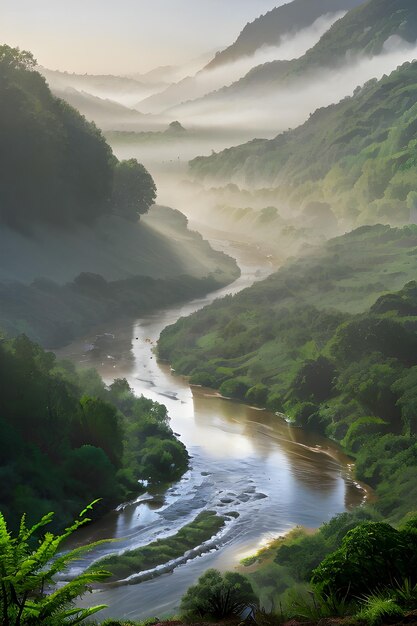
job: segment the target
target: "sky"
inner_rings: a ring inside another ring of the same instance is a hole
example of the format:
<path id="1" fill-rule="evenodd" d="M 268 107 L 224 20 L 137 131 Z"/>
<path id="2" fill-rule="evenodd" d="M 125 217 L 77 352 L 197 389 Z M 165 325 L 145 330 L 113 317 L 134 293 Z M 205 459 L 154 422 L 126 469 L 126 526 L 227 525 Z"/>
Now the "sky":
<path id="1" fill-rule="evenodd" d="M 279 5 L 285 4 L 288 0 L 20 0 L 0 0 L 0 42 L 32 51 L 40 64 L 49 68 L 86 73 L 130 73 L 147 71 L 161 65 L 179 65 L 231 44 L 247 22 Z"/>

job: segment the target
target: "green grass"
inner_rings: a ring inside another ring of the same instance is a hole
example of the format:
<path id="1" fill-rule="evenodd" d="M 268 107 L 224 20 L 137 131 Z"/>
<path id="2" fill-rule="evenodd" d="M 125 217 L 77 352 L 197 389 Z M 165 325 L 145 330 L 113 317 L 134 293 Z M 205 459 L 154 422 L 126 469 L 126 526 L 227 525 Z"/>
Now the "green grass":
<path id="1" fill-rule="evenodd" d="M 226 522 L 226 517 L 218 516 L 215 512 L 206 511 L 199 514 L 193 521 L 182 528 L 174 535 L 160 539 L 146 546 L 141 547 L 135 550 L 128 551 L 120 555 L 113 555 L 99 560 L 99 567 L 112 573 L 110 581 L 123 579 L 133 574 L 137 574 L 167 563 L 172 560 L 180 558 L 187 552 L 197 547 L 217 534 Z"/>

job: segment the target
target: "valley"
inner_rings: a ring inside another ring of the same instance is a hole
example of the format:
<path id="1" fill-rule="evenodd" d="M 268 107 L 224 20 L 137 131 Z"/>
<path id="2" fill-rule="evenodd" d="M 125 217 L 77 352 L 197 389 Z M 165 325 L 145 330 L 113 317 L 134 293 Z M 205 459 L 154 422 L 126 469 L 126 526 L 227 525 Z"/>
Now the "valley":
<path id="1" fill-rule="evenodd" d="M 19 7 L 6 10 L 10 41 L 0 45 L 0 620 L 6 626 L 162 626 L 211 623 L 264 626 L 383 626 L 415 623 L 417 604 L 417 10 L 415 0 L 235 0 L 226 3 L 156 0 L 151 6 L 122 0 L 119 9 L 95 0 L 80 7 L 61 8 L 48 0 L 37 12 L 17 0 Z"/>

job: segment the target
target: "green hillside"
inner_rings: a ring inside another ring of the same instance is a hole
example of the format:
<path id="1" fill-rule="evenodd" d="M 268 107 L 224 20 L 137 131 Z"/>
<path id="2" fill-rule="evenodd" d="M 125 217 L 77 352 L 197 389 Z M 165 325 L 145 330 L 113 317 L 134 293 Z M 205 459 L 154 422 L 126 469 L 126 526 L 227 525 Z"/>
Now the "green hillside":
<path id="1" fill-rule="evenodd" d="M 191 383 L 217 388 L 224 396 L 269 409 L 287 417 L 294 424 L 337 440 L 355 461 L 355 477 L 376 490 L 365 506 L 337 516 L 314 533 L 297 528 L 289 535 L 276 541 L 251 559 L 245 559 L 243 573 L 247 574 L 265 606 L 280 606 L 284 615 L 322 624 L 321 618 L 351 616 L 361 611 L 357 621 L 346 619 L 346 623 L 389 623 L 384 621 L 371 621 L 371 609 L 385 598 L 396 598 L 404 609 L 415 608 L 415 595 L 406 605 L 401 580 L 414 575 L 408 564 L 416 555 L 414 546 L 407 558 L 394 559 L 400 569 L 396 580 L 390 579 L 394 566 L 383 547 L 384 533 L 397 533 L 387 522 L 398 528 L 413 527 L 417 494 L 417 284 L 416 280 L 417 226 L 394 228 L 377 225 L 364 227 L 328 242 L 322 247 L 288 264 L 272 276 L 235 296 L 218 301 L 163 331 L 159 343 L 159 356 L 170 361 L 176 372 L 191 376 Z M 364 554 L 368 554 L 374 572 L 375 559 L 379 559 L 378 575 L 372 577 L 364 563 Z M 373 591 L 375 596 L 364 596 Z"/>
<path id="2" fill-rule="evenodd" d="M 63 101 L 52 95 L 44 79 L 35 69 L 36 62 L 30 53 L 2 45 L 0 49 L 0 132 L 2 139 L 0 147 L 0 220 L 4 224 L 27 232 L 34 223 L 48 223 L 58 227 L 76 222 L 90 223 L 104 214 L 138 215 L 147 211 L 155 199 L 155 187 L 152 179 L 145 169 L 134 161 L 119 163 L 106 141 L 94 124 L 88 123 L 78 112 Z"/>
<path id="3" fill-rule="evenodd" d="M 189 230 L 186 218 L 179 211 L 157 206 L 146 216 L 156 197 L 156 188 L 150 173 L 134 159 L 118 162 L 100 131 L 70 106 L 52 95 L 43 77 L 34 69 L 35 61 L 30 53 L 0 45 L 0 326 L 11 336 L 24 332 L 32 339 L 50 347 L 59 347 L 94 325 L 125 314 L 135 316 L 166 305 L 202 294 L 234 280 L 240 274 L 235 261 L 222 253 L 215 252 L 200 235 Z"/>
<path id="4" fill-rule="evenodd" d="M 342 441 L 350 452 L 357 453 L 360 447 L 362 459 L 372 452 L 363 445 L 365 435 L 393 433 L 407 437 L 417 434 L 417 424 L 413 413 L 414 391 L 413 378 L 417 363 L 416 271 L 417 226 L 396 229 L 381 225 L 361 228 L 349 234 L 329 241 L 325 246 L 286 266 L 266 280 L 236 295 L 219 301 L 164 330 L 159 341 L 159 357 L 170 361 L 177 372 L 191 376 L 191 382 L 220 389 L 221 394 L 286 413 L 297 423 Z M 385 515 L 406 513 L 415 492 L 413 487 L 409 497 L 402 487 L 397 509 L 381 500 L 380 508 Z M 367 463 L 358 462 L 358 476 L 376 487 L 381 479 Z M 377 299 L 382 295 L 402 289 L 400 293 Z"/>
<path id="5" fill-rule="evenodd" d="M 375 222 L 385 220 L 396 223 L 409 221 L 410 210 L 417 206 L 416 197 L 417 62 L 406 64 L 380 81 L 373 80 L 339 103 L 315 112 L 303 126 L 282 134 L 271 140 L 256 140 L 209 157 L 200 157 L 191 161 L 191 171 L 195 176 L 208 181 L 239 181 L 243 186 L 275 188 L 279 204 L 300 210 L 310 202 L 318 201 L 328 203 L 338 218 L 350 224 Z"/>

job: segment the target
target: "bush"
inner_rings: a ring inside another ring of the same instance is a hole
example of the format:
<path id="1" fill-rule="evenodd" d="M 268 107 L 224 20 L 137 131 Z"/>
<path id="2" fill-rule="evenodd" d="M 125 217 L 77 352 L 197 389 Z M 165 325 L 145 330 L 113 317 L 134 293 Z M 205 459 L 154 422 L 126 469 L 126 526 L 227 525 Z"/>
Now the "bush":
<path id="1" fill-rule="evenodd" d="M 243 576 L 237 573 L 229 572 L 223 575 L 215 569 L 210 569 L 199 578 L 198 583 L 188 589 L 181 602 L 181 611 L 187 618 L 207 618 L 222 619 L 234 616 L 241 616 L 246 609 L 253 609 L 257 606 L 258 602 L 250 582 Z"/>
<path id="2" fill-rule="evenodd" d="M 245 398 L 247 402 L 257 405 L 264 406 L 267 397 L 268 389 L 265 384 L 259 383 L 248 390 Z"/>
<path id="3" fill-rule="evenodd" d="M 417 555 L 411 533 L 404 531 L 398 531 L 388 524 L 381 522 L 365 522 L 348 532 L 342 541 L 342 547 L 327 557 L 313 573 L 311 582 L 320 592 L 329 595 L 334 595 L 340 598 L 355 598 L 382 588 L 392 586 L 397 581 L 409 577 L 414 581 L 416 577 L 416 563 Z"/>
<path id="4" fill-rule="evenodd" d="M 220 392 L 224 397 L 239 399 L 243 400 L 246 394 L 249 389 L 248 383 L 244 380 L 240 378 L 234 378 L 225 381 L 220 388 Z"/>

